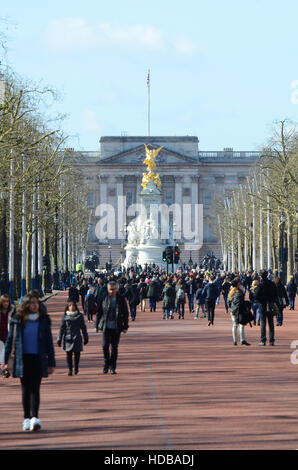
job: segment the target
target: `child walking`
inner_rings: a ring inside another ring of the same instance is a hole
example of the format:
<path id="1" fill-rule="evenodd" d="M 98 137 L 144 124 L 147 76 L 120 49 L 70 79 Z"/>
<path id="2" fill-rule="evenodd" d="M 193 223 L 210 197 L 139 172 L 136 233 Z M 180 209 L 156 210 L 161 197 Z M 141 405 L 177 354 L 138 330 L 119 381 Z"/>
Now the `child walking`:
<path id="1" fill-rule="evenodd" d="M 63 350 L 66 351 L 66 356 L 68 368 L 68 374 L 69 376 L 73 375 L 73 355 L 74 357 L 74 372 L 76 376 L 79 371 L 80 354 L 83 349 L 82 338 L 81 331 L 84 339 L 84 345 L 88 344 L 88 334 L 83 315 L 78 309 L 77 304 L 75 301 L 68 299 L 64 314 L 61 323 L 57 339 L 57 344 L 60 348 L 63 340 Z"/>

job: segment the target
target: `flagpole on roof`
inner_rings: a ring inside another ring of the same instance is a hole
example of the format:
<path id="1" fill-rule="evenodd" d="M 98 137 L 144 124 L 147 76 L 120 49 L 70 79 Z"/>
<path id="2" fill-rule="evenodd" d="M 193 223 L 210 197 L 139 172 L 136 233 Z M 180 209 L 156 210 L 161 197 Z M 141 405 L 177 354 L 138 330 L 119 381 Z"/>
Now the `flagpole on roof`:
<path id="1" fill-rule="evenodd" d="M 150 136 L 150 67 L 148 70 L 147 80 L 147 84 L 148 100 L 148 136 Z"/>

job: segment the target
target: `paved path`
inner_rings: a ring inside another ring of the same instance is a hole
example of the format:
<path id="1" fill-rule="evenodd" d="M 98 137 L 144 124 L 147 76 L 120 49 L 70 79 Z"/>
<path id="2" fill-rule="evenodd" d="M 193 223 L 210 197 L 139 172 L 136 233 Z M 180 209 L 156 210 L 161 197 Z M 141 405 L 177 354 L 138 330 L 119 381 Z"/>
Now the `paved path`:
<path id="1" fill-rule="evenodd" d="M 224 313 L 222 302 L 215 313 L 215 326 L 209 328 L 205 319 L 193 320 L 193 314 L 186 313 L 185 320 L 162 320 L 160 305 L 156 313 L 137 313 L 137 322 L 131 323 L 127 335 L 122 335 L 119 348 L 118 375 L 102 375 L 101 337 L 95 333 L 93 326 L 87 324 L 91 340 L 82 353 L 80 372 L 78 376 L 68 377 L 64 350 L 55 346 L 57 364 L 56 373 L 42 382 L 40 416 L 43 427 L 39 433 L 23 433 L 20 428 L 23 420 L 19 379 L 0 380 L 0 449 L 163 449 L 167 450 L 194 449 L 298 449 L 298 365 L 291 364 L 291 342 L 298 339 L 298 321 L 297 312 L 285 311 L 285 326 L 276 328 L 276 347 L 258 347 L 259 327 L 247 328 L 247 339 L 252 345 L 235 347 L 232 341 L 230 317 Z M 55 339 L 66 300 L 66 293 L 61 293 L 47 302 L 52 319 L 54 340 Z"/>

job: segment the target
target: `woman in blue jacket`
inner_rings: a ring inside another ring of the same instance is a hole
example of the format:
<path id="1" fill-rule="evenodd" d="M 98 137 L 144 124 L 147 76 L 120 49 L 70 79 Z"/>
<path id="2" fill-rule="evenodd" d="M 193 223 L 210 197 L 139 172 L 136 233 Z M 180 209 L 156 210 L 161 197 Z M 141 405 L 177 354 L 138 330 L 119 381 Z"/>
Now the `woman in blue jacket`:
<path id="1" fill-rule="evenodd" d="M 24 296 L 23 300 L 11 322 L 8 336 L 5 343 L 5 363 L 2 367 L 3 370 L 7 369 L 7 363 L 14 344 L 14 356 L 13 377 L 19 377 L 21 382 L 22 390 L 22 401 L 24 413 L 23 431 L 37 431 L 42 427 L 38 417 L 40 400 L 40 386 L 42 377 L 46 377 L 54 372 L 55 365 L 55 357 L 51 329 L 51 323 L 50 318 L 41 304 L 37 296 L 33 294 L 29 294 Z"/>

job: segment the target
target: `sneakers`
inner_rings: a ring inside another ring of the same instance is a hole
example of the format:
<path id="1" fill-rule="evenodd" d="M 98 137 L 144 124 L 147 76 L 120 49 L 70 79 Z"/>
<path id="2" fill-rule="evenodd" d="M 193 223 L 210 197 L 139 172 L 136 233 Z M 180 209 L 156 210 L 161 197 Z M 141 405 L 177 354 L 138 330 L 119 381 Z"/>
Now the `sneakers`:
<path id="1" fill-rule="evenodd" d="M 23 431 L 29 431 L 30 429 L 30 419 L 28 418 L 23 421 L 23 425 L 22 427 Z"/>
<path id="2" fill-rule="evenodd" d="M 266 346 L 266 343 L 261 341 L 261 342 L 258 343 L 259 346 Z"/>
<path id="3" fill-rule="evenodd" d="M 116 374 L 116 370 L 113 368 L 111 368 L 110 371 L 111 374 L 114 375 Z"/>
<path id="4" fill-rule="evenodd" d="M 30 431 L 38 431 L 41 427 L 41 425 L 40 420 L 34 417 L 32 419 L 31 417 L 30 424 Z"/>

